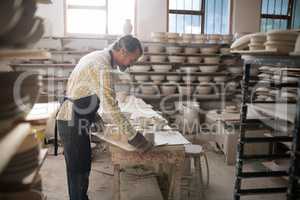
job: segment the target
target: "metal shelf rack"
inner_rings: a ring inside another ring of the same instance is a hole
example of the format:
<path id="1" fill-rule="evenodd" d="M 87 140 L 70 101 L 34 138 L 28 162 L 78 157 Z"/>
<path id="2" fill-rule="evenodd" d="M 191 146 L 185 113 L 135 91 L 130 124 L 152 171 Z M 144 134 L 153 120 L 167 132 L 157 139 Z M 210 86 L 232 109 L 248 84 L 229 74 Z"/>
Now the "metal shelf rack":
<path id="1" fill-rule="evenodd" d="M 251 80 L 250 74 L 251 66 L 254 65 L 269 65 L 273 67 L 278 67 L 291 68 L 300 67 L 300 56 L 283 56 L 261 55 L 253 55 L 249 54 L 241 56 L 244 61 L 244 71 L 242 83 L 242 101 L 241 105 L 240 134 L 239 142 L 237 150 L 236 175 L 234 189 L 234 200 L 240 200 L 241 196 L 287 193 L 287 199 L 289 200 L 296 199 L 299 175 L 299 152 L 300 146 L 299 142 L 300 116 L 300 82 L 293 85 L 297 87 L 298 93 L 297 106 L 294 123 L 294 130 L 292 135 L 283 136 L 273 135 L 265 137 L 254 138 L 248 136 L 247 131 L 248 122 L 247 115 L 248 107 L 250 103 L 253 103 L 250 94 L 250 85 L 256 82 Z M 245 155 L 244 149 L 246 144 L 253 143 L 269 143 L 271 144 L 280 142 L 292 142 L 292 153 L 283 153 L 271 152 L 266 155 Z M 243 165 L 247 162 L 254 160 L 272 160 L 274 159 L 290 159 L 290 167 L 289 171 L 282 170 L 278 171 L 264 171 L 244 172 Z M 289 177 L 289 184 L 285 187 L 261 188 L 242 188 L 242 181 L 247 179 L 262 178 L 281 177 L 283 176 Z M 288 85 L 277 83 L 269 84 L 269 86 L 279 88 L 285 87 Z M 274 113 L 275 116 L 271 116 L 276 120 L 278 116 Z M 255 104 L 251 105 L 255 107 Z"/>

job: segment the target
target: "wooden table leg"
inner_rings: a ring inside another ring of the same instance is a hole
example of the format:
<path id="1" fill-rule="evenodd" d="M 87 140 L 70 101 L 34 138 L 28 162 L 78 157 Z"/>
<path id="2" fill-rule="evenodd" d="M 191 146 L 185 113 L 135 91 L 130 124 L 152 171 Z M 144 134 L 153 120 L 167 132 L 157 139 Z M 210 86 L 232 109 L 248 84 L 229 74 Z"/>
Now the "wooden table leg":
<path id="1" fill-rule="evenodd" d="M 176 200 L 181 200 L 181 185 L 182 175 L 184 164 L 184 162 L 180 162 L 182 163 L 179 163 L 175 165 L 174 182 L 174 186 L 173 199 Z"/>
<path id="2" fill-rule="evenodd" d="M 174 189 L 175 185 L 176 171 L 175 173 L 176 169 L 175 166 L 171 166 L 169 177 L 170 176 L 169 190 L 168 195 L 168 200 L 174 200 Z"/>
<path id="3" fill-rule="evenodd" d="M 114 164 L 114 174 L 113 189 L 113 199 L 116 200 L 120 200 L 120 165 L 116 164 L 115 166 Z"/>

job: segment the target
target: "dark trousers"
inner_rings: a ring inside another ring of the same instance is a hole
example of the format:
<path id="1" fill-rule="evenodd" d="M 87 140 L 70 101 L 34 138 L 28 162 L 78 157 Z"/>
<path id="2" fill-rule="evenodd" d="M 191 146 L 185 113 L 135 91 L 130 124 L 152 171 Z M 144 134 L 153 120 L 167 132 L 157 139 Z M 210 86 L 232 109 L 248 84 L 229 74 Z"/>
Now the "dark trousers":
<path id="1" fill-rule="evenodd" d="M 64 148 L 64 154 L 66 165 L 67 172 L 68 188 L 70 200 L 88 200 L 87 194 L 89 183 L 89 176 L 91 168 L 91 150 L 89 134 L 87 124 L 83 126 L 79 126 L 79 121 L 75 119 L 75 123 L 70 123 L 70 121 L 57 120 L 57 128 L 61 138 Z"/>

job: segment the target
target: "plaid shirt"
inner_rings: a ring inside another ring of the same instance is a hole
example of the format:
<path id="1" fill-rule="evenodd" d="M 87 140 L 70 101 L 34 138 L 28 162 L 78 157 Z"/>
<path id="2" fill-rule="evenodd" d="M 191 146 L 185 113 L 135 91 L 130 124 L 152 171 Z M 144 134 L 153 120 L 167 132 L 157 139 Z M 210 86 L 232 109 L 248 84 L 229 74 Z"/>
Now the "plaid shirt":
<path id="1" fill-rule="evenodd" d="M 108 49 L 101 51 L 95 51 L 81 58 L 79 62 L 74 69 L 71 74 L 68 80 L 66 95 L 68 97 L 75 100 L 77 99 L 95 94 L 97 95 L 100 101 L 100 105 L 101 113 L 109 116 L 113 123 L 117 125 L 119 129 L 122 134 L 127 134 L 130 138 L 135 136 L 136 132 L 128 120 L 121 112 L 116 99 L 116 93 L 115 89 L 116 83 L 116 76 L 119 72 L 116 66 L 111 66 L 111 57 Z M 56 119 L 59 120 L 71 120 L 72 110 L 72 103 L 69 101 L 65 101 L 61 106 Z"/>

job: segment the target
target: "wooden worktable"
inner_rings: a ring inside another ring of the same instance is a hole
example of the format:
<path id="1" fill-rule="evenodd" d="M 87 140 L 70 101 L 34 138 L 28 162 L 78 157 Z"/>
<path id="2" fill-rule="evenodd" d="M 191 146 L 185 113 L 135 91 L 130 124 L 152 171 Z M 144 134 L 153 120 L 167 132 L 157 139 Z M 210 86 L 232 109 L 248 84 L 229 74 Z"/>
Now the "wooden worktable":
<path id="1" fill-rule="evenodd" d="M 104 135 L 98 134 L 99 137 L 110 145 L 110 149 L 114 171 L 114 199 L 117 200 L 123 199 L 120 195 L 120 168 L 124 166 L 133 165 L 151 165 L 155 164 L 161 168 L 165 165 L 171 166 L 170 185 L 168 194 L 168 199 L 181 200 L 181 180 L 185 156 L 185 151 L 184 144 L 190 144 L 178 131 L 167 130 L 165 131 L 159 131 L 155 132 L 155 143 L 153 149 L 147 152 L 139 152 L 137 149 L 126 142 L 118 141 L 112 139 Z M 136 99 L 133 97 L 129 100 L 137 103 L 129 103 L 125 108 L 126 112 L 132 112 L 132 118 L 139 117 L 156 117 L 163 118 L 158 113 L 152 110 L 151 106 L 146 104 L 140 99 Z M 139 110 L 135 108 L 139 106 Z"/>

